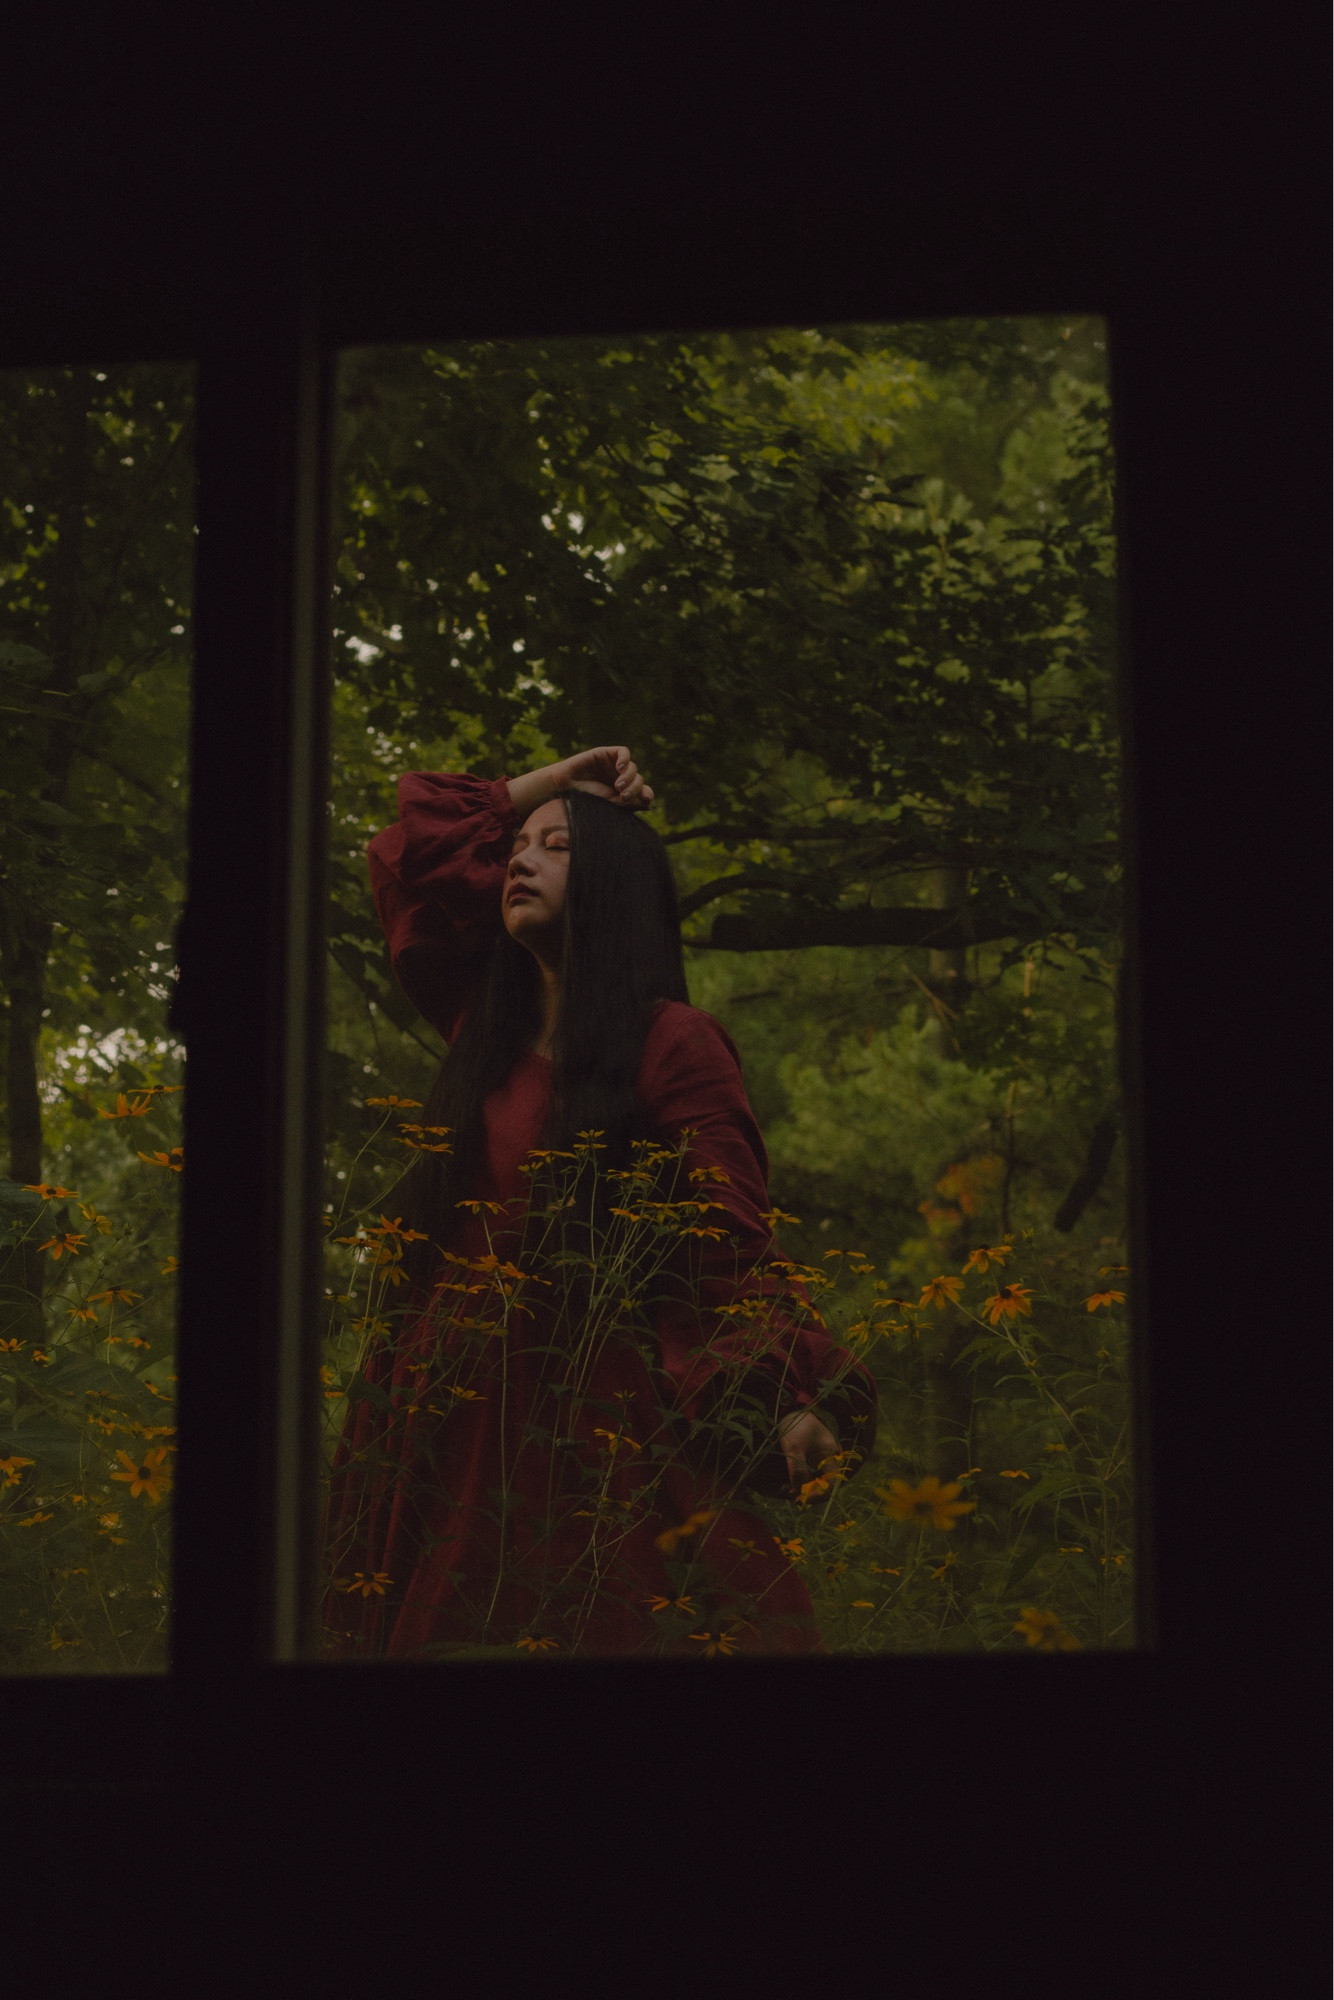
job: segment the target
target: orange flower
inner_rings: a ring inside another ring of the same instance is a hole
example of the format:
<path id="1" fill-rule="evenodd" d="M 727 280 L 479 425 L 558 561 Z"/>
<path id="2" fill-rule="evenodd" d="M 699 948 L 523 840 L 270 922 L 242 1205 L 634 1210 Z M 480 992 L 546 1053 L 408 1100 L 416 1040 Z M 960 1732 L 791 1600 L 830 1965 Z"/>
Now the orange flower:
<path id="1" fill-rule="evenodd" d="M 994 1265 L 1001 1265 L 1012 1252 L 1013 1245 L 1007 1242 L 998 1245 L 982 1245 L 973 1250 L 962 1267 L 965 1273 L 972 1271 L 985 1272 Z"/>
<path id="2" fill-rule="evenodd" d="M 391 1095 L 386 1097 L 369 1097 L 364 1101 L 368 1107 L 403 1108 L 422 1108 L 419 1101 Z"/>
<path id="3" fill-rule="evenodd" d="M 15 1454 L 0 1459 L 0 1473 L 4 1473 L 3 1488 L 9 1488 L 19 1484 L 22 1470 L 33 1465 L 35 1461 L 30 1458 Z"/>
<path id="4" fill-rule="evenodd" d="M 1031 1476 L 1028 1472 L 1021 1469 L 1001 1469 L 998 1476 L 1010 1479 L 1021 1479 L 1030 1480 Z"/>
<path id="5" fill-rule="evenodd" d="M 531 1654 L 543 1651 L 559 1649 L 559 1642 L 553 1638 L 545 1637 L 538 1638 L 526 1635 L 516 1640 L 516 1647 L 525 1649 Z"/>
<path id="6" fill-rule="evenodd" d="M 386 1586 L 392 1584 L 393 1580 L 387 1573 L 379 1572 L 368 1575 L 357 1571 L 351 1580 L 336 1585 L 349 1595 L 359 1593 L 366 1599 L 373 1595 L 384 1596 Z"/>
<path id="7" fill-rule="evenodd" d="M 161 1447 L 144 1453 L 142 1461 L 138 1463 L 122 1450 L 117 1453 L 124 1469 L 111 1474 L 111 1480 L 128 1484 L 131 1498 L 145 1497 L 155 1505 L 171 1487 L 173 1481 L 165 1464 L 170 1447 Z"/>
<path id="8" fill-rule="evenodd" d="M 640 1444 L 623 1432 L 616 1432 L 596 1426 L 593 1434 L 606 1440 L 606 1450 L 612 1459 L 623 1445 L 637 1452 L 641 1449 Z"/>
<path id="9" fill-rule="evenodd" d="M 35 1184 L 24 1184 L 25 1191 L 34 1192 L 44 1201 L 61 1199 L 75 1196 L 77 1191 L 73 1189 L 54 1184 L 39 1183 Z"/>
<path id="10" fill-rule="evenodd" d="M 124 1288 L 114 1287 L 89 1296 L 91 1303 L 110 1302 L 116 1301 L 131 1304 L 138 1302 L 142 1295 Z"/>
<path id="11" fill-rule="evenodd" d="M 857 1608 L 874 1609 L 875 1605 L 873 1600 L 856 1599 L 858 1600 L 852 1600 L 851 1608 Z"/>
<path id="12" fill-rule="evenodd" d="M 706 1526 L 716 1518 L 720 1510 L 706 1510 L 693 1513 L 680 1526 L 667 1529 L 655 1538 L 655 1546 L 662 1554 L 671 1555 L 680 1541 L 689 1538 L 701 1527 Z"/>
<path id="13" fill-rule="evenodd" d="M 26 1343 L 16 1338 L 0 1340 L 0 1352 L 20 1353 Z"/>
<path id="14" fill-rule="evenodd" d="M 111 1111 L 99 1110 L 97 1116 L 105 1120 L 113 1120 L 142 1117 L 151 1109 L 151 1097 L 136 1094 L 133 1104 L 124 1093 L 117 1095 L 115 1109 Z"/>
<path id="15" fill-rule="evenodd" d="M 150 1154 L 138 1149 L 138 1156 L 148 1164 L 155 1164 L 176 1173 L 183 1172 L 183 1147 L 172 1147 L 169 1152 L 157 1150 Z"/>
<path id="16" fill-rule="evenodd" d="M 83 1305 L 69 1308 L 69 1316 L 75 1319 L 96 1324 L 98 1323 L 98 1315 L 91 1305 Z"/>
<path id="17" fill-rule="evenodd" d="M 813 1498 L 828 1491 L 831 1483 L 829 1478 L 820 1476 L 803 1483 L 799 1489 L 797 1497 L 798 1504 L 805 1505 Z"/>
<path id="18" fill-rule="evenodd" d="M 1031 1305 L 1032 1289 L 1016 1284 L 1001 1286 L 993 1297 L 984 1302 L 983 1313 L 995 1326 L 1003 1319 L 1012 1319 L 1020 1315 L 1031 1316 Z"/>
<path id="19" fill-rule="evenodd" d="M 961 1482 L 956 1481 L 943 1485 L 936 1475 L 927 1475 L 915 1488 L 898 1479 L 891 1480 L 888 1490 L 882 1487 L 873 1490 L 884 1501 L 887 1514 L 897 1520 L 927 1522 L 940 1529 L 951 1529 L 957 1518 L 975 1509 L 976 1503 L 960 1501 L 956 1497 L 961 1491 Z"/>
<path id="20" fill-rule="evenodd" d="M 942 1275 L 928 1282 L 923 1288 L 919 1302 L 919 1308 L 931 1306 L 939 1310 L 957 1300 L 962 1289 L 962 1278 Z"/>
<path id="21" fill-rule="evenodd" d="M 38 1246 L 40 1251 L 50 1251 L 54 1261 L 59 1261 L 62 1255 L 77 1256 L 86 1241 L 86 1234 L 67 1233 L 50 1239 Z"/>
<path id="22" fill-rule="evenodd" d="M 1023 1608 L 1019 1620 L 1012 1629 L 1025 1637 L 1029 1646 L 1046 1651 L 1060 1651 L 1082 1650 L 1081 1642 L 1065 1628 L 1059 1616 L 1051 1611 L 1029 1606 Z"/>
<path id="23" fill-rule="evenodd" d="M 1125 1302 L 1126 1294 L 1119 1290 L 1108 1290 L 1089 1295 L 1084 1302 L 1087 1310 L 1090 1314 L 1098 1309 Z"/>
<path id="24" fill-rule="evenodd" d="M 786 1540 L 774 1535 L 773 1539 L 780 1551 L 794 1563 L 800 1563 L 804 1558 L 805 1554 L 804 1543 L 800 1538 L 793 1537 Z"/>
<path id="25" fill-rule="evenodd" d="M 728 1656 L 737 1650 L 739 1641 L 733 1633 L 721 1633 L 715 1635 L 707 1631 L 688 1634 L 690 1640 L 703 1644 L 705 1657 Z"/>

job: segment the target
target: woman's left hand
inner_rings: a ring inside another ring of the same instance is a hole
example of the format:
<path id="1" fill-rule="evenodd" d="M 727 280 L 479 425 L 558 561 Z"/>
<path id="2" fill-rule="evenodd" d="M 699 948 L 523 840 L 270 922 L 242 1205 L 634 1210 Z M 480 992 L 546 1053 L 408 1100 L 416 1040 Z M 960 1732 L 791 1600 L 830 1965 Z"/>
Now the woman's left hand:
<path id="1" fill-rule="evenodd" d="M 793 1491 L 802 1484 L 819 1476 L 825 1461 L 836 1458 L 839 1448 L 837 1439 L 812 1409 L 802 1409 L 789 1415 L 780 1422 L 778 1429 L 779 1440 L 787 1465 Z"/>

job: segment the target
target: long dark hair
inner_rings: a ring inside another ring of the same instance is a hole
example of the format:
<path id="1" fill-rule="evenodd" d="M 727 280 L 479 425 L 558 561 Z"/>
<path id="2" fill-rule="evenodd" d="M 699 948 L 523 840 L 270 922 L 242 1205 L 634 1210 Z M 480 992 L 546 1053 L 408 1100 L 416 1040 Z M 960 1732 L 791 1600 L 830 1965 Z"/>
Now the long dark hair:
<path id="1" fill-rule="evenodd" d="M 688 1000 L 675 886 L 665 846 L 640 817 L 593 794 L 573 790 L 562 794 L 570 830 L 570 861 L 564 914 L 561 1006 L 553 1040 L 550 1112 L 542 1144 L 568 1149 L 582 1130 L 603 1133 L 605 1165 L 627 1165 L 633 1139 L 649 1136 L 634 1088 L 653 1008 L 662 1000 Z M 447 1154 L 418 1154 L 393 1198 L 407 1222 L 440 1245 L 453 1228 L 456 1201 L 469 1196 L 482 1160 L 484 1100 L 501 1086 L 540 1030 L 539 971 L 531 954 L 501 929 L 477 994 L 428 1095 L 422 1123 L 450 1127 L 452 1150 Z M 435 1252 L 424 1244 L 411 1246 L 410 1276 L 428 1282 Z"/>

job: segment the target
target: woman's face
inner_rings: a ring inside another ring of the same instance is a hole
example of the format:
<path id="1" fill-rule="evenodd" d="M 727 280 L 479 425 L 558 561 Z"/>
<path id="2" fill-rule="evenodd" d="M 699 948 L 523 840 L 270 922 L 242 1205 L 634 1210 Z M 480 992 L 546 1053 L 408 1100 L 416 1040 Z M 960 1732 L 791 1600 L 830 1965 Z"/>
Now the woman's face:
<path id="1" fill-rule="evenodd" d="M 510 936 L 549 964 L 559 961 L 563 931 L 563 912 L 568 883 L 570 837 L 565 805 L 555 798 L 533 812 L 515 833 L 502 904 L 503 921 Z"/>

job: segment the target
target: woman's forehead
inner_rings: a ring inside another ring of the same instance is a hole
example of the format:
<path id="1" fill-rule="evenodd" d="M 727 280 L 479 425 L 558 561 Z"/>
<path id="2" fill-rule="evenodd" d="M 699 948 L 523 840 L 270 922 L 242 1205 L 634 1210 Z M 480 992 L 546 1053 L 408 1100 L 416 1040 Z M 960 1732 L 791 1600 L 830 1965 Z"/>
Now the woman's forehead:
<path id="1" fill-rule="evenodd" d="M 519 831 L 534 834 L 550 828 L 565 829 L 568 825 L 568 816 L 563 802 L 557 797 L 535 809 L 523 823 Z"/>

